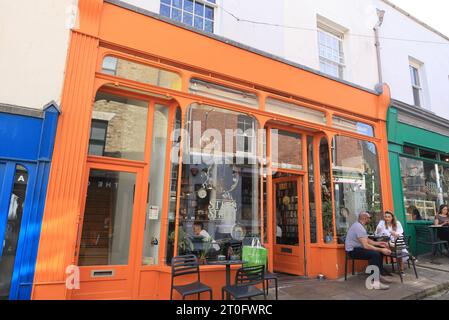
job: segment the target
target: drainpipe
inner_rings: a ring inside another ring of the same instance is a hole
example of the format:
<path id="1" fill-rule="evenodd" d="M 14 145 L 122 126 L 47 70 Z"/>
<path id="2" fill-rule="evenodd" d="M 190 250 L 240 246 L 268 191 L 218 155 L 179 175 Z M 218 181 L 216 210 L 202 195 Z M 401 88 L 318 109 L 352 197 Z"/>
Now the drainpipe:
<path id="1" fill-rule="evenodd" d="M 384 10 L 377 9 L 378 20 L 379 19 L 374 28 L 375 36 L 375 44 L 377 56 L 378 74 L 378 81 L 379 79 L 378 87 L 381 88 L 383 84 L 382 67 L 381 57 L 380 50 L 379 29 L 383 23 L 385 12 Z"/>

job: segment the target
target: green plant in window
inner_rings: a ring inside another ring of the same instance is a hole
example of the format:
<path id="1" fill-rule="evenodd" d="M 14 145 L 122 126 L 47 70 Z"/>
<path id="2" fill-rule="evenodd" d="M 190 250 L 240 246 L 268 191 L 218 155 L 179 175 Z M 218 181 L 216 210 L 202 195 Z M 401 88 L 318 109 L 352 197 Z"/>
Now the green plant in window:
<path id="1" fill-rule="evenodd" d="M 193 250 L 193 246 L 191 242 L 188 239 L 188 237 L 186 233 L 181 226 L 180 228 L 179 226 L 178 233 L 178 247 L 179 251 L 178 254 L 184 254 L 188 252 Z M 174 246 L 175 238 L 175 231 L 172 231 L 169 237 L 169 240 L 170 244 Z"/>
<path id="2" fill-rule="evenodd" d="M 322 204 L 322 214 L 323 230 L 323 234 L 325 238 L 325 241 L 328 242 L 332 241 L 334 232 L 333 229 L 333 215 L 332 202 L 329 200 L 324 200 Z"/>
<path id="3" fill-rule="evenodd" d="M 203 243 L 201 251 L 200 250 L 199 255 L 198 257 L 201 262 L 205 263 L 207 257 L 213 246 L 213 241 L 211 237 L 207 237 L 203 239 Z"/>

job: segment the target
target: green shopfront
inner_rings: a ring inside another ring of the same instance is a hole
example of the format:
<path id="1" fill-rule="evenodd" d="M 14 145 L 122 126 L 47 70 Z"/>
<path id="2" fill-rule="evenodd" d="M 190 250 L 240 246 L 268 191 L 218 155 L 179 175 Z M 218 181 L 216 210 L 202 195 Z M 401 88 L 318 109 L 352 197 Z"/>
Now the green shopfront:
<path id="1" fill-rule="evenodd" d="M 412 236 L 411 247 L 414 253 L 422 254 L 431 250 L 430 246 L 420 244 L 416 245 L 415 229 L 417 225 L 429 225 L 433 223 L 435 215 L 440 205 L 449 203 L 449 121 L 421 108 L 411 106 L 393 100 L 388 112 L 387 123 L 390 167 L 394 204 L 394 212 L 403 225 L 405 233 Z"/>

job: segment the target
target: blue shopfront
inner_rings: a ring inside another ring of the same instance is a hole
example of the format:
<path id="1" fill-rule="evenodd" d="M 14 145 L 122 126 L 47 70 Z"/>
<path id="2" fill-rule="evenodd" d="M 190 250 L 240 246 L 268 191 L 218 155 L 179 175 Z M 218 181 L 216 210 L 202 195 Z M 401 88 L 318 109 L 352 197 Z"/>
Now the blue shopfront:
<path id="1" fill-rule="evenodd" d="M 41 111 L 0 104 L 0 299 L 29 299 L 31 293 L 43 211 L 56 130 L 59 114 L 59 109 L 55 103 L 50 103 Z"/>

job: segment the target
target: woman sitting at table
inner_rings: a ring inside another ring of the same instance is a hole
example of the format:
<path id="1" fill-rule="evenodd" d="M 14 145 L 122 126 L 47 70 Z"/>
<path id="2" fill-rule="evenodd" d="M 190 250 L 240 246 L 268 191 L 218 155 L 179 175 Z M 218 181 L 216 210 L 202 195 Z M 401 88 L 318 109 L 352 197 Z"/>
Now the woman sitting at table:
<path id="1" fill-rule="evenodd" d="M 384 214 L 384 220 L 380 221 L 376 229 L 376 235 L 382 236 L 386 236 L 390 238 L 389 244 L 394 252 L 394 244 L 397 238 L 403 236 L 404 232 L 401 223 L 397 220 L 395 216 L 392 212 L 386 211 Z M 403 272 L 404 270 L 403 259 L 399 257 L 400 271 Z M 403 249 L 402 253 L 408 253 L 407 249 Z M 405 258 L 406 261 L 409 258 Z"/>
<path id="2" fill-rule="evenodd" d="M 438 215 L 435 217 L 434 224 L 435 226 L 446 227 L 444 228 L 438 228 L 438 237 L 442 240 L 449 241 L 449 227 L 448 206 L 446 205 L 441 205 L 439 209 Z"/>

